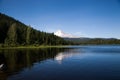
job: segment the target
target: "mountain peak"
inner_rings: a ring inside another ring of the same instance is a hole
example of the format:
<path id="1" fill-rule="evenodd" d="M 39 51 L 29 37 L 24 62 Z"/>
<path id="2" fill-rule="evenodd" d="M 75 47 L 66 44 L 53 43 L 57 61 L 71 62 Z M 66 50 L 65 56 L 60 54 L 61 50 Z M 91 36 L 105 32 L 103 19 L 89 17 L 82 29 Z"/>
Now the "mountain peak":
<path id="1" fill-rule="evenodd" d="M 78 37 L 68 33 L 66 33 L 61 30 L 56 30 L 58 31 L 54 32 L 54 35 L 64 38 L 78 38 Z"/>
<path id="2" fill-rule="evenodd" d="M 62 30 L 57 30 L 54 34 L 58 36 L 61 36 L 65 34 Z"/>

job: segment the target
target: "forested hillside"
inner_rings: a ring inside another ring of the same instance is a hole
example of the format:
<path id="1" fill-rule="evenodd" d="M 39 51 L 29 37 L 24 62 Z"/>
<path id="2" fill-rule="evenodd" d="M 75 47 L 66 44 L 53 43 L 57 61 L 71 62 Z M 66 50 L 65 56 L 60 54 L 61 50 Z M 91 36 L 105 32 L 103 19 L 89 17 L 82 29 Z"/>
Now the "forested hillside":
<path id="1" fill-rule="evenodd" d="M 22 46 L 27 45 L 63 45 L 68 43 L 61 38 L 56 36 L 52 33 L 48 33 L 41 31 L 37 31 L 39 30 L 34 29 L 31 27 L 24 24 L 17 20 L 15 20 L 15 19 L 4 14 L 0 13 L 0 44 L 6 46 L 15 46 L 24 45 Z"/>

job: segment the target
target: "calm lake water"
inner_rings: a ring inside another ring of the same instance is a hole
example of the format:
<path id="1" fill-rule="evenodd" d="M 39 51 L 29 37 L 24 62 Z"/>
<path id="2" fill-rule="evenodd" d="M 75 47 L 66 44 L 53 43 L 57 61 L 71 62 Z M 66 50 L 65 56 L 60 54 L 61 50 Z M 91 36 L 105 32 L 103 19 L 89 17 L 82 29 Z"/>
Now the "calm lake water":
<path id="1" fill-rule="evenodd" d="M 0 80 L 120 80 L 120 47 L 119 45 L 115 46 L 116 45 L 112 46 L 72 46 L 64 48 L 54 48 L 36 49 L 8 49 L 0 50 Z"/>

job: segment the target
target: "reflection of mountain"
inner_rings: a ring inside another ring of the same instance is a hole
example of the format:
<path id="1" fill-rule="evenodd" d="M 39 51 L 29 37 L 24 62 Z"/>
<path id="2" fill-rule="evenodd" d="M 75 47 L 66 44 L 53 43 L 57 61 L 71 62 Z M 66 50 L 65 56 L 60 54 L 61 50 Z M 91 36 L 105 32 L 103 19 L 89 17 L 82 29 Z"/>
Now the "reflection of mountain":
<path id="1" fill-rule="evenodd" d="M 26 68 L 30 68 L 35 64 L 33 63 L 39 62 L 39 63 L 44 60 L 54 58 L 59 52 L 63 52 L 67 49 L 60 49 L 56 48 L 58 49 L 54 48 L 56 49 L 50 48 L 52 49 L 31 49 L 23 50 L 25 49 L 21 50 L 12 50 L 14 49 L 10 50 L 12 49 L 8 50 L 0 50 L 0 64 L 4 64 L 4 62 L 7 67 L 7 70 L 3 70 L 2 73 L 0 70 L 0 80 L 2 79 L 3 80 L 7 80 L 6 78 L 11 75 L 13 75 L 20 72 L 21 71 Z"/>
<path id="2" fill-rule="evenodd" d="M 66 50 L 68 51 L 58 53 L 55 57 L 55 61 L 56 60 L 60 63 L 61 63 L 63 59 L 71 57 L 76 55 L 80 53 L 75 51 L 77 50 L 71 49 Z"/>

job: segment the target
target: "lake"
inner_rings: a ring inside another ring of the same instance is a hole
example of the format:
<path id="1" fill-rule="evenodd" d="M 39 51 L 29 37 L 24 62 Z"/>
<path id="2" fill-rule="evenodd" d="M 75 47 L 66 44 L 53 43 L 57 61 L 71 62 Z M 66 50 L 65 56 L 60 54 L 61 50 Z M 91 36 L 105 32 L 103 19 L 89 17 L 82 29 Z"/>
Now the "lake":
<path id="1" fill-rule="evenodd" d="M 0 50 L 0 80 L 120 80 L 120 46 L 118 45 L 104 45 L 106 46 L 101 45 L 99 46 L 71 46 L 63 48 L 51 48 L 31 49 L 4 49 Z"/>

